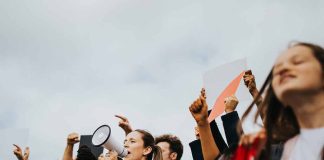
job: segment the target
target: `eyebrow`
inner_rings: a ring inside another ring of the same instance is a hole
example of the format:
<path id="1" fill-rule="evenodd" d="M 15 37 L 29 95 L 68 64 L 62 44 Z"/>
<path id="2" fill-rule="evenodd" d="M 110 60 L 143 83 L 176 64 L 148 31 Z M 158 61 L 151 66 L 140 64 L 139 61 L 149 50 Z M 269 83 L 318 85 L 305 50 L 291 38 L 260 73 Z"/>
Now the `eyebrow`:
<path id="1" fill-rule="evenodd" d="M 135 140 L 137 139 L 131 138 L 129 138 L 129 140 Z M 128 140 L 128 139 L 125 139 L 124 142 Z"/>

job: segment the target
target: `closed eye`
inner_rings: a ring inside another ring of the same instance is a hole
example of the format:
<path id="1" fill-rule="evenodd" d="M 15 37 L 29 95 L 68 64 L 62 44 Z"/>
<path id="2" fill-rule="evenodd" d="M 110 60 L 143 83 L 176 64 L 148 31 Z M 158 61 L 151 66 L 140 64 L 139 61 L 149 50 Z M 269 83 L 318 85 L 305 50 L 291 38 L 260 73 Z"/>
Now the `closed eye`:
<path id="1" fill-rule="evenodd" d="M 296 60 L 292 63 L 296 65 L 301 64 L 305 61 L 303 60 Z"/>

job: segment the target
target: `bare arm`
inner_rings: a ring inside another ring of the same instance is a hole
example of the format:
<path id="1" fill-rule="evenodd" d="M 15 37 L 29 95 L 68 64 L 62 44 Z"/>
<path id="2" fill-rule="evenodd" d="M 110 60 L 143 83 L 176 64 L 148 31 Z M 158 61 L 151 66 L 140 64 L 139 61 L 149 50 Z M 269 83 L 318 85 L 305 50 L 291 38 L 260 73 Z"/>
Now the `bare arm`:
<path id="1" fill-rule="evenodd" d="M 67 141 L 67 145 L 64 152 L 63 159 L 64 160 L 73 160 L 73 150 L 74 144 L 79 142 L 79 135 L 76 133 L 72 133 L 68 135 Z"/>
<path id="2" fill-rule="evenodd" d="M 255 100 L 256 98 L 256 104 L 259 109 L 260 107 L 262 102 L 262 98 L 261 95 L 258 99 L 259 92 L 257 88 L 256 87 L 255 76 L 253 75 L 251 70 L 247 70 L 249 71 L 246 71 L 243 77 L 244 82 L 250 93 L 253 97 Z"/>
<path id="3" fill-rule="evenodd" d="M 198 127 L 199 133 L 203 154 L 204 159 L 207 160 L 214 160 L 220 153 L 219 149 L 215 143 L 210 127 L 208 120 L 208 107 L 206 103 L 205 93 L 205 89 L 202 89 L 200 97 L 195 101 L 192 104 L 189 108 L 190 111 L 192 115 L 196 121 Z"/>
<path id="4" fill-rule="evenodd" d="M 126 117 L 120 115 L 116 115 L 114 116 L 120 119 L 119 123 L 119 127 L 121 127 L 124 131 L 126 135 L 130 133 L 131 131 L 132 133 L 132 128 L 130 124 L 130 123 Z"/>

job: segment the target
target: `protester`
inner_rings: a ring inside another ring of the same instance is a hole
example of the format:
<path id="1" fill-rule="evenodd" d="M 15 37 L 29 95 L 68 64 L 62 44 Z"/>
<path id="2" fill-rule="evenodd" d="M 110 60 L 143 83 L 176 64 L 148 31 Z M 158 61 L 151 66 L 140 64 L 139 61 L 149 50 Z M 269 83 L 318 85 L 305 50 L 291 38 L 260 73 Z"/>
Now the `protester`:
<path id="1" fill-rule="evenodd" d="M 133 131 L 129 121 L 128 120 L 125 116 L 117 115 L 114 116 L 120 119 L 119 123 L 119 127 L 121 127 L 124 131 L 126 135 Z"/>
<path id="2" fill-rule="evenodd" d="M 64 152 L 63 159 L 64 160 L 73 160 L 73 151 L 74 145 L 80 141 L 79 139 L 79 135 L 76 133 L 72 133 L 68 135 L 67 140 L 67 145 Z M 91 152 L 90 148 L 85 145 L 81 146 L 80 145 L 78 152 L 76 160 L 97 160 L 97 159 Z"/>
<path id="3" fill-rule="evenodd" d="M 124 142 L 124 146 L 128 152 L 127 156 L 123 159 L 126 160 L 151 160 L 153 157 L 153 160 L 162 160 L 162 154 L 161 149 L 160 147 L 155 145 L 154 141 L 154 137 L 148 132 L 144 130 L 137 129 L 137 130 L 131 132 L 127 135 L 125 140 Z"/>
<path id="4" fill-rule="evenodd" d="M 224 129 L 227 140 L 228 145 L 227 147 L 226 143 L 225 146 L 220 145 L 222 141 L 224 141 L 215 122 L 215 121 L 210 122 L 210 127 L 212 134 L 213 139 L 208 140 L 211 141 L 215 141 L 216 146 L 218 149 L 219 153 L 218 155 L 214 157 L 214 159 L 218 156 L 226 152 L 228 152 L 229 148 L 229 147 L 236 146 L 239 140 L 240 135 L 244 132 L 243 131 L 240 127 L 240 129 L 238 133 L 237 126 L 238 125 L 240 120 L 238 115 L 236 111 L 235 110 L 239 102 L 236 96 L 232 95 L 232 96 L 227 97 L 224 99 L 225 107 L 225 115 L 221 116 L 221 118 L 223 122 Z M 204 159 L 202 151 L 203 153 L 202 147 L 203 143 L 200 142 L 200 138 L 190 143 L 189 144 L 192 154 L 194 160 L 199 160 Z M 195 132 L 196 136 L 201 134 L 200 133 L 199 129 L 195 128 Z M 191 109 L 193 105 L 197 105 L 195 101 L 190 107 Z M 205 94 L 204 88 L 201 94 Z M 204 147 L 208 149 L 208 146 Z M 212 124 L 215 123 L 214 125 Z"/>
<path id="5" fill-rule="evenodd" d="M 234 95 L 228 97 L 224 99 L 225 107 L 225 112 L 226 114 L 221 116 L 225 133 L 225 134 L 229 148 L 238 144 L 240 136 L 243 134 L 243 131 L 238 114 L 235 110 L 239 102 L 236 96 Z"/>
<path id="6" fill-rule="evenodd" d="M 225 141 L 222 136 L 218 127 L 215 120 L 214 120 L 209 123 L 213 138 L 212 140 L 214 140 L 220 152 L 221 153 L 225 152 L 228 148 L 228 147 Z M 197 126 L 196 125 L 195 130 L 196 140 L 193 141 L 189 143 L 193 159 L 194 160 L 201 160 L 203 159 L 203 155 L 201 146 L 201 142 L 199 136 L 199 130 Z M 208 116 L 211 112 L 211 111 L 210 109 L 208 112 Z M 236 126 L 233 126 L 233 128 L 236 128 Z M 236 132 L 236 129 L 233 131 Z"/>
<path id="7" fill-rule="evenodd" d="M 161 148 L 162 150 L 162 154 L 163 160 L 180 160 L 182 156 L 183 152 L 183 146 L 179 138 L 173 135 L 169 134 L 165 134 L 155 138 L 155 144 Z"/>
<path id="8" fill-rule="evenodd" d="M 29 158 L 30 151 L 29 147 L 26 147 L 23 154 L 22 150 L 18 145 L 14 144 L 13 144 L 15 147 L 13 151 L 18 160 L 28 160 Z"/>
<path id="9" fill-rule="evenodd" d="M 183 152 L 183 146 L 179 138 L 173 135 L 169 134 L 165 134 L 160 136 L 155 139 L 155 144 L 160 147 L 162 152 L 162 156 L 163 160 L 175 159 L 177 160 L 181 159 Z M 124 116 L 118 115 L 116 115 L 114 116 L 120 119 L 119 124 L 119 125 L 124 131 L 126 135 L 132 132 L 132 128 L 128 119 Z"/>
<path id="10" fill-rule="evenodd" d="M 241 139 L 242 146 L 257 144 L 253 147 L 255 151 L 255 159 L 260 155 L 259 160 L 262 156 L 259 151 L 265 147 L 265 157 L 272 159 L 272 144 L 279 142 L 285 142 L 284 149 L 281 159 L 286 160 L 319 159 L 324 158 L 322 154 L 324 143 L 324 72 L 324 49 L 318 45 L 307 43 L 296 43 L 290 47 L 278 57 L 273 68 L 266 81 L 262 87 L 259 96 L 267 88 L 260 110 L 256 116 L 260 115 L 260 112 L 264 113 L 264 130 L 255 135 L 248 135 Z M 244 114 L 243 119 L 250 113 L 253 102 L 249 107 L 246 113 Z"/>
<path id="11" fill-rule="evenodd" d="M 202 89 L 199 98 L 193 102 L 189 109 L 197 124 L 198 129 L 199 131 L 201 146 L 203 154 L 203 159 L 206 160 L 213 160 L 220 155 L 220 151 L 215 142 L 212 133 L 209 122 L 208 121 L 208 107 L 206 101 L 205 91 L 206 90 Z"/>

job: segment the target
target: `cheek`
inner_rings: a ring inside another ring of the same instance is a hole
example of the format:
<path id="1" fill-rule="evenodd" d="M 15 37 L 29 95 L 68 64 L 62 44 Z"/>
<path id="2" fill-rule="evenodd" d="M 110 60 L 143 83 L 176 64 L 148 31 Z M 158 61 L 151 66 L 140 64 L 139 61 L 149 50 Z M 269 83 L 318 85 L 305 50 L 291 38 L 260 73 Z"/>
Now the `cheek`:
<path id="1" fill-rule="evenodd" d="M 306 73 L 304 74 L 302 79 L 300 79 L 301 86 L 302 85 L 306 85 L 303 87 L 308 88 L 314 88 L 314 89 L 319 87 L 323 88 L 324 82 L 323 84 L 324 80 L 323 82 L 323 76 L 321 72 L 317 70 L 309 70 L 304 72 Z"/>
<path id="2" fill-rule="evenodd" d="M 271 83 L 273 89 L 275 93 L 277 93 L 279 89 L 279 83 L 280 79 L 279 76 L 274 76 Z"/>

